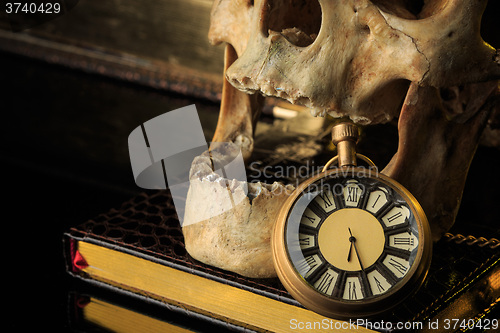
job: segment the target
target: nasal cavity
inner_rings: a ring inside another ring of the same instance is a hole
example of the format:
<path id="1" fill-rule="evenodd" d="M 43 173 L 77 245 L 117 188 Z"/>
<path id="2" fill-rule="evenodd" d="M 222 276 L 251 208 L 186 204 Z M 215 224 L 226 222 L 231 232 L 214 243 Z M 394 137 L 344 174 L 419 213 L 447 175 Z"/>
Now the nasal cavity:
<path id="1" fill-rule="evenodd" d="M 281 34 L 292 44 L 300 47 L 304 47 L 313 43 L 320 31 L 322 16 L 321 7 L 318 0 L 269 0 L 263 16 L 264 20 L 264 35 L 268 36 L 270 32 L 276 32 Z"/>

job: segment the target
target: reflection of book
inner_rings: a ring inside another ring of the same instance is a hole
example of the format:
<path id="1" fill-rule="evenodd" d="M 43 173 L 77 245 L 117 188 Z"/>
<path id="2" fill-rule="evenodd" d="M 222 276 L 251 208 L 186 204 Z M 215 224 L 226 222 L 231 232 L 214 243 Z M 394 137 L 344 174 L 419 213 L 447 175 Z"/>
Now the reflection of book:
<path id="1" fill-rule="evenodd" d="M 83 309 L 85 318 L 94 323 L 98 324 L 107 329 L 114 332 L 143 332 L 148 329 L 152 329 L 157 332 L 191 332 L 190 330 L 170 324 L 142 314 L 122 308 L 118 306 L 101 301 L 98 299 L 90 299 L 90 302 Z"/>
<path id="2" fill-rule="evenodd" d="M 166 304 L 148 297 L 126 291 L 118 293 L 114 289 L 102 288 L 98 285 L 77 281 L 72 282 L 72 290 L 68 293 L 67 304 L 67 323 L 74 332 L 115 332 L 119 333 L 132 332 L 211 332 L 228 333 L 233 332 L 239 328 L 226 324 L 222 327 L 220 322 L 215 320 L 207 321 L 207 318 L 174 306 Z"/>
<path id="3" fill-rule="evenodd" d="M 172 333 L 197 332 L 195 331 L 160 319 L 111 303 L 102 300 L 98 298 L 81 296 L 77 309 L 78 313 L 72 315 L 77 317 L 78 322 L 74 319 L 74 324 L 80 327 L 85 325 L 90 326 L 95 326 L 113 332 L 122 333 L 131 332 L 174 332 Z"/>
<path id="4" fill-rule="evenodd" d="M 278 279 L 248 279 L 235 274 L 202 264 L 189 257 L 184 248 L 182 235 L 172 202 L 167 191 L 159 191 L 149 195 L 143 194 L 126 203 L 118 210 L 114 209 L 68 231 L 65 236 L 65 246 L 68 270 L 72 275 L 119 292 L 164 304 L 170 309 L 191 313 L 197 317 L 203 317 L 226 326 L 237 327 L 258 331 L 286 332 L 300 328 L 343 328 L 352 329 L 349 323 L 327 319 L 303 308 L 285 291 Z M 423 287 L 414 297 L 401 304 L 389 318 L 383 318 L 383 321 L 424 323 L 435 318 L 443 319 L 442 315 L 448 313 L 457 314 L 455 307 L 471 291 L 478 297 L 485 293 L 473 291 L 500 274 L 498 251 L 487 247 L 472 247 L 443 241 L 436 244 L 430 273 Z M 487 299 L 474 299 L 473 310 L 464 315 L 466 319 L 492 316 L 498 302 Z M 498 294 L 497 290 L 484 295 L 492 297 Z M 361 332 L 366 328 L 358 327 Z"/>

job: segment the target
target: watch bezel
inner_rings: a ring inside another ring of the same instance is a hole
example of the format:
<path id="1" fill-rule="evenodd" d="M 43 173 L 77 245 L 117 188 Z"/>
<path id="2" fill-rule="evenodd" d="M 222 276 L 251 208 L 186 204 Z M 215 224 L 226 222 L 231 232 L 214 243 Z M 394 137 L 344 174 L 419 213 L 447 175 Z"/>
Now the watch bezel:
<path id="1" fill-rule="evenodd" d="M 271 243 L 275 268 L 278 276 L 287 291 L 298 301 L 307 308 L 327 317 L 340 319 L 363 318 L 375 317 L 389 311 L 417 290 L 422 284 L 429 269 L 432 251 L 432 241 L 430 229 L 425 213 L 419 203 L 409 191 L 396 181 L 380 173 L 367 173 L 367 168 L 347 167 L 328 170 L 316 175 L 300 184 L 281 209 L 274 227 Z M 386 293 L 365 299 L 350 301 L 329 297 L 319 292 L 310 285 L 296 270 L 289 255 L 286 240 L 286 231 L 290 213 L 295 204 L 309 186 L 322 179 L 339 179 L 364 173 L 364 177 L 374 179 L 382 183 L 398 193 L 408 205 L 414 216 L 418 227 L 419 239 L 416 256 L 409 272 Z"/>

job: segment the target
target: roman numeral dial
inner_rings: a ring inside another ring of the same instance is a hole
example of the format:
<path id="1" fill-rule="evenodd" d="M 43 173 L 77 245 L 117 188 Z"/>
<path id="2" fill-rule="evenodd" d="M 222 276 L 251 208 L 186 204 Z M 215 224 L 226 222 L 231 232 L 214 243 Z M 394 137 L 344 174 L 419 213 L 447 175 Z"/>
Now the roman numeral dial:
<path id="1" fill-rule="evenodd" d="M 364 297 L 362 289 L 363 289 L 361 281 L 359 277 L 347 277 L 345 282 L 344 291 L 342 295 L 343 300 L 351 300 L 349 301 L 357 300 L 365 298 Z"/>
<path id="2" fill-rule="evenodd" d="M 344 188 L 343 194 L 344 196 L 344 203 L 346 207 L 357 207 L 359 204 L 363 190 L 362 189 L 359 185 L 359 182 L 355 180 L 348 180 Z"/>
<path id="3" fill-rule="evenodd" d="M 319 277 L 313 285 L 316 289 L 322 293 L 327 295 L 332 296 L 336 286 L 337 281 L 339 274 L 338 272 L 331 268 L 328 268 L 324 273 L 319 276 Z"/>
<path id="4" fill-rule="evenodd" d="M 284 255 L 280 257 L 286 267 L 281 271 L 280 261 L 276 266 L 285 286 L 292 296 L 305 300 L 305 306 L 319 309 L 328 315 L 338 309 L 345 309 L 345 318 L 350 318 L 357 310 L 377 313 L 397 303 L 397 297 L 406 297 L 414 285 L 420 285 L 430 262 L 430 253 L 426 245 L 431 239 L 426 219 L 416 202 L 405 191 L 382 176 L 365 178 L 351 175 L 344 175 L 339 171 L 331 177 L 321 176 L 315 181 L 307 182 L 299 187 L 297 197 L 289 200 L 290 204 L 275 227 L 282 239 L 273 238 L 274 253 L 281 253 L 275 244 L 284 244 Z"/>
<path id="5" fill-rule="evenodd" d="M 368 273 L 367 276 L 372 295 L 373 294 L 374 295 L 382 294 L 389 290 L 392 286 L 392 284 L 379 270 L 375 269 L 374 270 Z"/>
<path id="6" fill-rule="evenodd" d="M 403 258 L 392 255 L 387 255 L 383 262 L 386 268 L 390 270 L 394 275 L 395 276 L 400 279 L 405 276 L 408 271 L 410 267 L 410 265 L 409 261 Z"/>
<path id="7" fill-rule="evenodd" d="M 310 249 L 315 247 L 316 245 L 316 240 L 314 235 L 301 233 L 299 235 L 299 244 L 301 249 L 304 250 Z"/>
<path id="8" fill-rule="evenodd" d="M 389 201 L 387 189 L 381 187 L 369 193 L 368 198 L 368 200 L 366 206 L 366 210 L 376 215 Z"/>
<path id="9" fill-rule="evenodd" d="M 320 268 L 320 266 L 324 264 L 324 261 L 320 258 L 318 254 L 314 254 L 303 258 L 302 260 L 297 263 L 296 267 L 300 274 L 305 278 L 307 278 L 313 274 L 316 270 Z"/>
<path id="10" fill-rule="evenodd" d="M 411 252 L 411 251 L 415 250 L 418 246 L 418 237 L 414 234 L 409 231 L 404 232 L 391 235 L 389 237 L 389 246 L 399 249 Z"/>
<path id="11" fill-rule="evenodd" d="M 294 264 L 297 270 L 310 286 L 322 294 L 350 301 L 373 297 L 389 292 L 395 284 L 406 276 L 412 264 L 411 253 L 419 246 L 418 232 L 411 228 L 412 214 L 408 206 L 400 200 L 396 200 L 390 188 L 383 186 L 366 186 L 360 180 L 352 179 L 345 182 L 342 191 L 333 191 L 329 188 L 313 193 L 300 218 L 298 242 L 302 258 Z"/>
<path id="12" fill-rule="evenodd" d="M 325 191 L 318 194 L 314 201 L 327 213 L 331 212 L 337 208 L 334 197 L 332 191 L 328 190 Z"/>
<path id="13" fill-rule="evenodd" d="M 409 218 L 410 216 L 410 210 L 405 206 L 395 206 L 384 215 L 381 219 L 385 227 L 392 227 L 404 224 Z"/>
<path id="14" fill-rule="evenodd" d="M 317 229 L 321 220 L 321 219 L 311 208 L 307 208 L 302 216 L 300 223 L 305 226 L 311 227 Z"/>

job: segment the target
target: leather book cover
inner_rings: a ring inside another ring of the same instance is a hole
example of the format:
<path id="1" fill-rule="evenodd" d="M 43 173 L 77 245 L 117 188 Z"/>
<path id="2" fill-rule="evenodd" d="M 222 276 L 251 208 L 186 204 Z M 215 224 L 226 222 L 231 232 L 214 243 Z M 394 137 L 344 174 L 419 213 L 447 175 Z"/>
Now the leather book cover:
<path id="1" fill-rule="evenodd" d="M 287 292 L 278 279 L 251 279 L 201 263 L 190 257 L 183 244 L 183 236 L 170 195 L 168 190 L 145 192 L 129 200 L 117 209 L 112 209 L 76 227 L 72 228 L 64 235 L 65 255 L 68 272 L 75 277 L 106 287 L 107 283 L 97 282 L 83 272 L 80 266 L 85 259 L 78 256 L 77 243 L 81 241 L 121 252 L 166 266 L 196 276 L 214 281 L 266 297 L 280 303 L 302 308 Z M 500 276 L 500 258 L 498 247 L 490 246 L 469 245 L 448 237 L 434 244 L 431 268 L 424 284 L 417 294 L 403 302 L 389 317 L 381 318 L 378 322 L 407 323 L 411 330 L 422 331 L 434 329 L 433 324 L 437 323 L 441 328 L 448 322 L 448 327 L 469 321 L 484 323 L 488 319 L 490 328 L 498 310 L 498 280 Z M 367 327 L 376 331 L 392 331 L 394 326 Z M 149 296 L 137 289 L 136 293 L 147 299 Z M 111 288 L 118 293 L 121 288 Z"/>
<path id="2" fill-rule="evenodd" d="M 295 305 L 299 305 L 284 289 L 277 279 L 251 279 L 201 263 L 190 257 L 184 246 L 182 233 L 173 203 L 168 190 L 145 192 L 122 204 L 121 209 L 113 209 L 69 230 L 65 235 L 65 254 L 68 270 L 72 275 L 81 276 L 80 271 L 75 264 L 74 241 L 79 240 L 84 241 L 115 249 L 141 257 L 154 258 L 155 261 L 183 271 L 257 293 L 284 302 Z"/>

